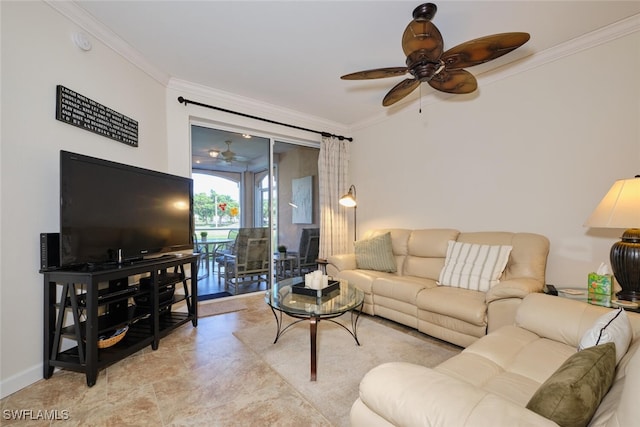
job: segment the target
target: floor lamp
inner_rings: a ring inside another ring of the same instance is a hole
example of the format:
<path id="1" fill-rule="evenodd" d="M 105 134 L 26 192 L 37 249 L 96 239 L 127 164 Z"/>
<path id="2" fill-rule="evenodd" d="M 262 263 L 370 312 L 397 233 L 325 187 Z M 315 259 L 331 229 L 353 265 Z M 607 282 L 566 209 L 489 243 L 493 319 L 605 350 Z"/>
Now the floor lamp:
<path id="1" fill-rule="evenodd" d="M 627 230 L 622 234 L 621 241 L 614 244 L 611 249 L 610 256 L 611 266 L 615 277 L 623 290 L 616 295 L 619 299 L 631 301 L 640 301 L 640 174 L 634 178 L 616 181 L 598 205 L 585 224 L 585 226 L 607 228 L 623 228 Z"/>
<path id="2" fill-rule="evenodd" d="M 353 207 L 354 217 L 354 243 L 357 239 L 357 233 L 356 212 L 357 208 L 356 195 L 356 189 L 354 185 L 351 185 L 349 188 L 348 193 L 344 195 L 339 199 L 339 203 L 343 206 L 348 207 Z"/>

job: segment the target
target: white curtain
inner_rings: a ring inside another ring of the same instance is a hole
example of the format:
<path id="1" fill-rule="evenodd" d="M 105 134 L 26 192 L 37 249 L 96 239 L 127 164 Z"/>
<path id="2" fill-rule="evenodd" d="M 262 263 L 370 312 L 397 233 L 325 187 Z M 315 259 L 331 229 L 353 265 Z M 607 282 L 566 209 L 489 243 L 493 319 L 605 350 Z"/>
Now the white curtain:
<path id="1" fill-rule="evenodd" d="M 347 209 L 338 203 L 340 197 L 347 193 L 350 184 L 348 180 L 350 149 L 350 142 L 331 137 L 323 137 L 320 148 L 320 152 L 318 161 L 319 179 L 320 227 L 321 232 L 320 241 L 319 257 L 325 259 L 330 255 L 350 252 L 348 228 Z"/>

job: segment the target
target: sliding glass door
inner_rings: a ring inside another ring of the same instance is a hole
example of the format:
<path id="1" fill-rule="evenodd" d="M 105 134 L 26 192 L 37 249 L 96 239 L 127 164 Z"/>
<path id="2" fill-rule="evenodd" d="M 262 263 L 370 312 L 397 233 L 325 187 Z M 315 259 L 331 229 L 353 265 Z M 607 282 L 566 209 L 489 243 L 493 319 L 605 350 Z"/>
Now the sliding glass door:
<path id="1" fill-rule="evenodd" d="M 203 125 L 193 124 L 191 128 L 192 148 L 192 176 L 194 180 L 194 220 L 198 245 L 204 254 L 199 271 L 199 293 L 203 299 L 263 290 L 269 287 L 274 277 L 272 257 L 278 246 L 285 246 L 297 256 L 301 246 L 301 239 L 304 228 L 318 228 L 319 220 L 318 191 L 318 148 L 301 143 L 278 141 L 272 138 L 213 128 Z M 247 281 L 243 286 L 235 286 L 229 269 L 225 272 L 224 254 L 234 255 L 234 244 L 238 233 L 259 233 L 259 229 L 267 229 L 269 238 L 269 274 L 265 277 L 257 277 L 254 283 Z M 296 269 L 287 273 L 291 275 L 301 273 Z"/>
<path id="2" fill-rule="evenodd" d="M 303 240 L 303 229 L 319 229 L 320 219 L 318 177 L 318 162 L 319 148 L 281 141 L 274 141 L 274 162 L 276 197 L 274 196 L 276 216 L 274 220 L 276 225 L 276 246 L 286 246 L 288 251 L 304 256 L 301 252 L 305 244 Z M 310 259 L 314 254 L 308 254 Z M 315 253 L 314 260 L 318 257 Z"/>

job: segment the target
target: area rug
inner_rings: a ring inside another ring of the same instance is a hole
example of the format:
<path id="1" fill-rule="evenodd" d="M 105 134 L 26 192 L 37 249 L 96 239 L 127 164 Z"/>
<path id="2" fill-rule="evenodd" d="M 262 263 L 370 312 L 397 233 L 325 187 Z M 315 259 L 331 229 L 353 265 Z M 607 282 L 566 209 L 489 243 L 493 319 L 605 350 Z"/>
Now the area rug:
<path id="1" fill-rule="evenodd" d="M 280 337 L 277 343 L 273 344 L 276 328 L 274 323 L 263 324 L 250 328 L 234 332 L 234 335 L 266 362 L 334 425 L 340 427 L 349 425 L 349 412 L 353 402 L 357 399 L 359 383 L 367 371 L 380 364 L 393 361 L 403 361 L 431 367 L 461 352 L 459 348 L 436 340 L 417 338 L 384 325 L 364 315 L 358 323 L 358 336 L 361 346 L 357 346 L 352 336 L 342 328 L 328 321 L 321 321 L 318 326 L 317 349 L 317 382 L 310 381 L 310 346 L 309 323 L 304 321 L 291 328 Z"/>
<path id="2" fill-rule="evenodd" d="M 231 299 L 213 300 L 202 302 L 198 304 L 198 317 L 200 318 L 218 315 L 248 309 L 243 297 Z"/>

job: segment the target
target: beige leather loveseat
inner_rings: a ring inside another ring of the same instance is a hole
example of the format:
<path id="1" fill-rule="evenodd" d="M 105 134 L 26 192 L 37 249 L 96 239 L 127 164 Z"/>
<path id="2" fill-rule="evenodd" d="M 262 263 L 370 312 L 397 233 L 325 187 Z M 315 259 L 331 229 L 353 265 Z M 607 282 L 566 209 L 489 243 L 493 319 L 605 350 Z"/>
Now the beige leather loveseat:
<path id="1" fill-rule="evenodd" d="M 432 369 L 408 363 L 389 363 L 378 366 L 367 373 L 360 384 L 359 397 L 351 408 L 351 425 L 371 427 L 392 426 L 470 426 L 474 427 L 583 425 L 609 427 L 629 427 L 639 425 L 637 408 L 640 389 L 640 314 L 627 312 L 627 348 L 617 351 L 624 342 L 621 322 L 602 319 L 603 315 L 613 315 L 614 310 L 560 297 L 537 293 L 527 296 L 517 310 L 516 323 L 499 329 L 480 339 L 452 358 Z M 583 353 L 597 348 L 593 347 L 577 352 L 578 345 L 583 343 L 588 330 L 591 336 L 615 341 L 615 355 L 584 363 Z M 609 330 L 615 325 L 615 331 L 600 333 L 601 327 L 608 325 Z"/>
<path id="2" fill-rule="evenodd" d="M 356 253 L 328 256 L 327 274 L 348 281 L 364 291 L 365 297 L 363 311 L 368 314 L 380 316 L 417 329 L 427 334 L 464 347 L 468 346 L 479 338 L 503 325 L 513 324 L 516 308 L 524 297 L 530 293 L 542 291 L 545 281 L 545 273 L 549 242 L 545 236 L 529 233 L 493 232 L 462 232 L 452 229 L 380 229 L 367 232 L 359 242 L 382 237 L 389 232 L 396 272 L 358 268 Z M 497 284 L 485 291 L 438 285 L 439 275 L 443 269 L 450 241 L 478 245 L 507 245 L 511 247 L 506 266 Z"/>

